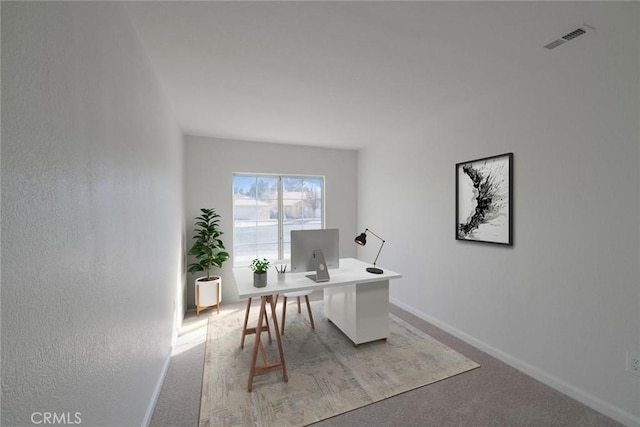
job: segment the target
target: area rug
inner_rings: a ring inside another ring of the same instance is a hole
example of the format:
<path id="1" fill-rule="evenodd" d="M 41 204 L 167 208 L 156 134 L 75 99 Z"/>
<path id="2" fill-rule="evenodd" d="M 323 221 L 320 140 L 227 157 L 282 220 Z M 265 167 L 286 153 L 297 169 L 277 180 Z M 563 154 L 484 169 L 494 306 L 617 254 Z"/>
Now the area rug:
<path id="1" fill-rule="evenodd" d="M 312 331 L 304 305 L 302 314 L 298 314 L 294 302 L 288 306 L 283 344 L 289 380 L 283 382 L 281 371 L 255 377 L 251 394 L 246 390 L 255 335 L 247 336 L 244 349 L 240 349 L 241 333 L 245 310 L 211 316 L 208 325 L 200 416 L 200 427 L 241 426 L 298 426 L 307 425 L 461 373 L 479 367 L 479 365 L 393 315 L 389 315 L 390 334 L 388 339 L 354 346 L 350 340 L 324 316 L 323 301 L 314 301 L 312 307 L 316 330 Z M 263 341 L 271 362 L 278 361 L 277 345 L 273 334 L 273 343 L 268 343 L 267 334 L 263 334 Z M 258 306 L 251 309 L 250 326 L 256 326 Z M 278 316 L 282 306 L 278 303 Z"/>

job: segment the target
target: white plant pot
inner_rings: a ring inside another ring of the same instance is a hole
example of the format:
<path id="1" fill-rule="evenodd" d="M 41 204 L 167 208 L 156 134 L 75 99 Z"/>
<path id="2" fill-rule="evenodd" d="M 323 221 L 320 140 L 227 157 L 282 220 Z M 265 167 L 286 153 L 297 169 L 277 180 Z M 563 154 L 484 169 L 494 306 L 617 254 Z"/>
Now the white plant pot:
<path id="1" fill-rule="evenodd" d="M 204 309 L 216 306 L 218 314 L 220 312 L 221 292 L 221 278 L 218 276 L 211 276 L 209 281 L 206 276 L 195 279 L 195 299 L 197 315 Z"/>

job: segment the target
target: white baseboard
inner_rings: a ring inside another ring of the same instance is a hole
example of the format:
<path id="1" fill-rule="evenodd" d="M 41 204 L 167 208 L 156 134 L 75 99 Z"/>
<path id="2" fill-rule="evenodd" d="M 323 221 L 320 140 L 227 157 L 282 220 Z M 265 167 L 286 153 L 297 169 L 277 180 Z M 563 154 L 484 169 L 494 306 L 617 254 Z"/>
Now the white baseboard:
<path id="1" fill-rule="evenodd" d="M 151 399 L 147 408 L 143 422 L 141 425 L 147 427 L 150 425 L 155 408 L 165 379 L 167 374 L 171 359 L 171 356 L 173 352 L 171 348 L 166 357 L 160 376 L 156 385 Z"/>
<path id="2" fill-rule="evenodd" d="M 481 350 L 522 372 L 584 404 L 601 413 L 629 427 L 640 427 L 640 418 L 632 414 L 606 402 L 576 387 L 506 353 L 482 342 L 471 336 L 461 331 L 395 299 L 396 298 L 390 298 L 391 303 L 416 316 L 434 325 L 452 335 Z"/>

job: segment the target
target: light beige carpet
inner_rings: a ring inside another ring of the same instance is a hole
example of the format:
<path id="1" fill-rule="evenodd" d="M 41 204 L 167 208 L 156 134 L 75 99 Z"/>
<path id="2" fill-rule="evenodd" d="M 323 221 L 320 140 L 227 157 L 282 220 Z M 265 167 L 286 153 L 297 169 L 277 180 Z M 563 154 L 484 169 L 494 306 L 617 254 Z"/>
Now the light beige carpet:
<path id="1" fill-rule="evenodd" d="M 302 314 L 298 314 L 294 302 L 288 306 L 283 344 L 289 380 L 285 384 L 280 371 L 255 377 L 252 392 L 247 392 L 247 382 L 255 335 L 247 336 L 243 351 L 240 346 L 244 309 L 223 315 L 211 315 L 208 326 L 200 417 L 200 427 L 237 426 L 296 426 L 305 425 L 343 413 L 415 388 L 430 384 L 475 368 L 479 365 L 394 316 L 390 314 L 390 337 L 385 341 L 378 341 L 354 347 L 349 339 L 324 317 L 323 301 L 315 301 L 312 306 L 316 329 L 311 329 L 304 305 Z M 275 334 L 272 343 L 268 343 L 267 334 L 262 335 L 271 362 L 278 361 Z M 258 308 L 254 306 L 251 311 L 250 326 L 257 324 Z M 280 303 L 277 314 L 281 315 Z"/>

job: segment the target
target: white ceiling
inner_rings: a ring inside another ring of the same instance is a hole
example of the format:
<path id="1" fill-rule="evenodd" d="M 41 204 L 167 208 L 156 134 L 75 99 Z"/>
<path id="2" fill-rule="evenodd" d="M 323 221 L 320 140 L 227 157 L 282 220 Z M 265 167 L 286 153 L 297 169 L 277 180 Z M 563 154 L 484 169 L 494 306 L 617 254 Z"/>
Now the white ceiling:
<path id="1" fill-rule="evenodd" d="M 414 137 L 418 128 L 444 111 L 489 93 L 500 85 L 512 84 L 568 55 L 589 48 L 587 38 L 602 37 L 615 30 L 615 2 L 360 2 L 196 2 L 129 2 L 126 6 L 185 134 L 247 140 L 347 148 L 360 148 L 377 143 L 391 143 Z M 544 45 L 586 23 L 598 29 L 550 52 Z"/>

